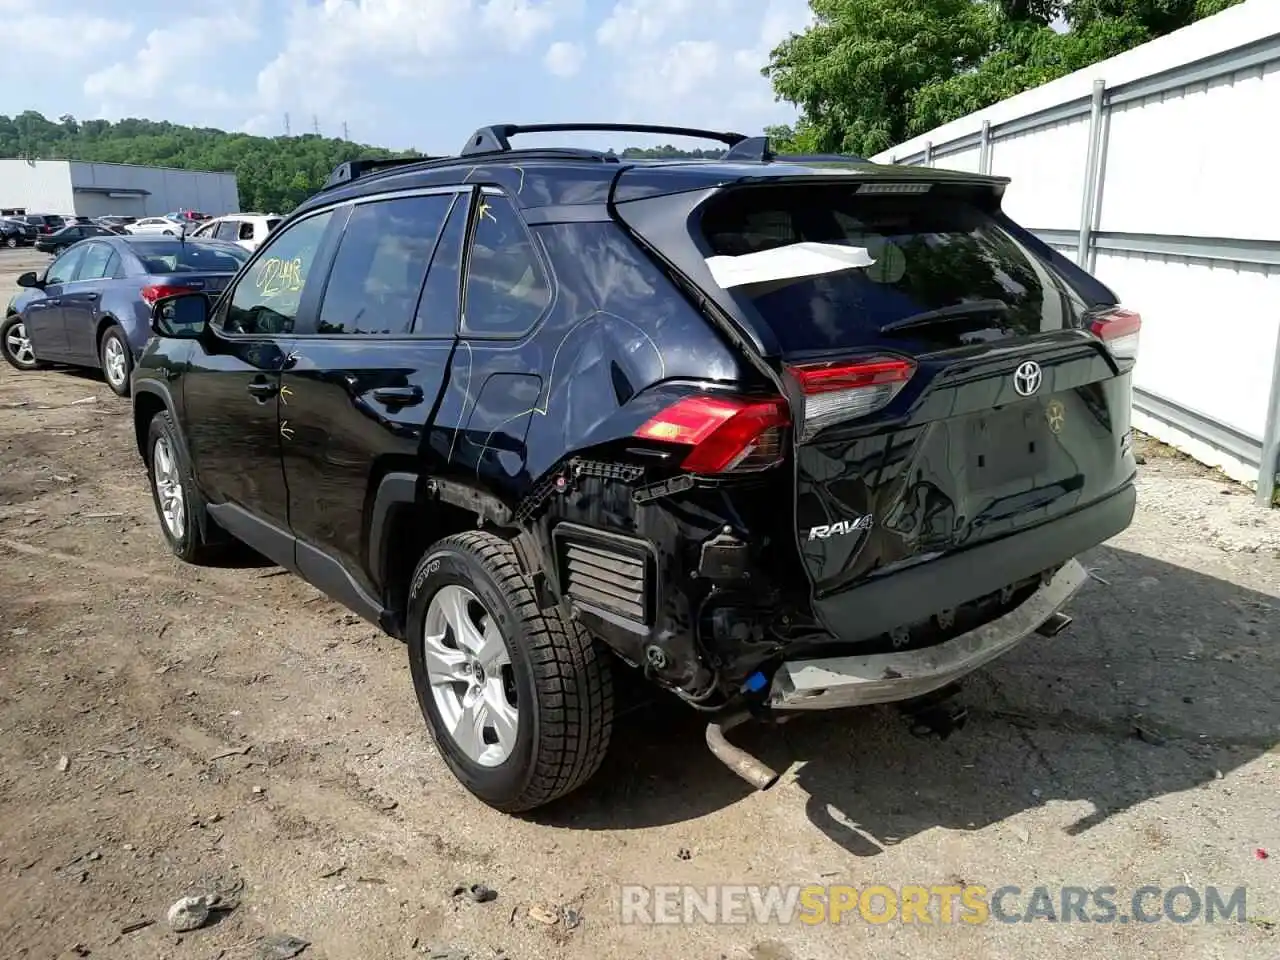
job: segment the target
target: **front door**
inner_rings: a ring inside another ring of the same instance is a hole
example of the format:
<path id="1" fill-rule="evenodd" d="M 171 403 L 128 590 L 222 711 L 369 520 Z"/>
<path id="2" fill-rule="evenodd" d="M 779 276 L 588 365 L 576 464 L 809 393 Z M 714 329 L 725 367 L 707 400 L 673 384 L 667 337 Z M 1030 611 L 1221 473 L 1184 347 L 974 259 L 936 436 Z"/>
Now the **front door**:
<path id="1" fill-rule="evenodd" d="M 447 190 L 359 202 L 337 215 L 346 219 L 313 325 L 298 323 L 295 362 L 283 374 L 281 406 L 283 457 L 300 573 L 358 609 L 368 609 L 384 588 L 376 558 L 369 556 L 368 506 L 382 476 L 397 469 L 416 469 L 423 434 L 443 387 L 456 332 L 461 251 L 464 246 L 471 190 Z"/>
<path id="2" fill-rule="evenodd" d="M 313 266 L 324 255 L 323 242 L 332 212 L 326 211 L 296 222 L 278 236 L 236 279 L 217 304 L 209 332 L 194 347 L 183 382 L 184 425 L 197 483 L 219 523 L 278 563 L 293 566 L 292 541 L 289 532 L 289 500 L 281 460 L 282 426 L 279 415 L 281 374 L 290 361 L 295 322 L 314 300 Z"/>
<path id="3" fill-rule="evenodd" d="M 75 279 L 85 252 L 84 247 L 75 247 L 66 251 L 55 259 L 45 273 L 42 292 L 45 296 L 30 303 L 23 312 L 28 335 L 36 356 L 43 360 L 69 360 L 69 352 L 63 319 L 63 294 Z"/>

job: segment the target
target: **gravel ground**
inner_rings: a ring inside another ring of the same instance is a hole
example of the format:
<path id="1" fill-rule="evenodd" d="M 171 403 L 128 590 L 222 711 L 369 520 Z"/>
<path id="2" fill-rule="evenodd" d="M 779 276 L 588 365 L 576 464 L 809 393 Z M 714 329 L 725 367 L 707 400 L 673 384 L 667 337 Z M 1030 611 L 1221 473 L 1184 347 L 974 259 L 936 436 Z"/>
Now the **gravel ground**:
<path id="1" fill-rule="evenodd" d="M 285 934 L 310 941 L 303 958 L 402 959 L 451 948 L 478 958 L 754 958 L 760 960 L 1089 956 L 1095 958 L 1274 958 L 1280 955 L 1278 676 L 1280 511 L 1260 513 L 1247 492 L 1154 444 L 1145 445 L 1138 516 L 1129 531 L 1084 558 L 1095 575 L 1073 604 L 1074 626 L 1054 639 L 1033 639 L 967 682 L 968 725 L 945 741 L 913 739 L 895 711 L 871 709 L 796 720 L 780 728 L 744 731 L 738 739 L 787 773 L 770 792 L 754 794 L 705 753 L 696 716 L 666 701 L 639 705 L 619 721 L 614 750 L 596 782 L 563 803 L 531 818 L 506 818 L 473 801 L 447 774 L 416 711 L 403 648 L 294 578 L 260 562 L 197 570 L 177 563 L 164 548 L 131 434 L 130 409 L 92 375 L 53 370 L 23 376 L 4 366 L 0 379 L 0 935 L 9 957 L 252 958 Z M 777 884 L 1114 885 L 1122 901 L 1139 885 L 1247 887 L 1247 920 L 1212 925 L 1057 923 L 640 926 L 620 922 L 621 884 Z M 164 921 L 170 903 L 191 891 L 225 897 L 208 926 L 178 935 Z M 499 891 L 492 903 L 454 901 L 453 886 L 480 881 Z M 0 254 L 0 288 L 44 257 Z"/>

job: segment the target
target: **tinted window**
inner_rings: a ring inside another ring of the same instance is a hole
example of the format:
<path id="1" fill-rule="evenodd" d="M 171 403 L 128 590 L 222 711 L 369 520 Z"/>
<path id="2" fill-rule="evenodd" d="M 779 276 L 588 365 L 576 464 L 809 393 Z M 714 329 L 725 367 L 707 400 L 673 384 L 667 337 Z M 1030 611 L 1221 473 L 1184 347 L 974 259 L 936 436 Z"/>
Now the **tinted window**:
<path id="1" fill-rule="evenodd" d="M 762 281 L 737 286 L 753 303 L 787 352 L 863 346 L 885 325 L 921 313 L 973 301 L 994 301 L 991 323 L 1015 334 L 1040 330 L 1045 310 L 1061 311 L 1068 293 L 1046 264 L 1038 262 L 984 211 L 961 197 L 933 192 L 917 195 L 858 195 L 846 187 L 786 187 L 734 192 L 709 208 L 701 225 L 715 255 L 734 257 L 774 250 L 806 241 L 864 250 L 871 264 L 817 274 L 779 276 L 766 262 Z"/>
<path id="2" fill-rule="evenodd" d="M 86 249 L 80 246 L 76 246 L 69 249 L 51 264 L 46 275 L 46 284 L 57 284 L 71 282 L 75 277 Z"/>
<path id="3" fill-rule="evenodd" d="M 240 224 L 238 234 L 238 239 L 243 240 L 252 240 L 254 237 L 254 224 L 251 222 L 245 222 Z"/>
<path id="4" fill-rule="evenodd" d="M 550 300 L 550 288 L 534 250 L 531 238 L 512 204 L 505 197 L 484 195 L 478 208 L 469 261 L 463 315 L 464 332 L 482 336 L 513 336 L 526 332 L 535 324 Z"/>
<path id="5" fill-rule="evenodd" d="M 218 239 L 233 240 L 237 239 L 239 225 L 238 221 L 222 221 L 217 226 L 214 234 Z"/>
<path id="6" fill-rule="evenodd" d="M 115 252 L 108 246 L 102 243 L 88 243 L 77 274 L 77 280 L 89 280 L 100 279 L 110 276 L 111 260 Z"/>
<path id="7" fill-rule="evenodd" d="M 414 323 L 414 333 L 432 337 L 454 337 L 458 326 L 462 252 L 465 248 L 470 195 L 462 195 L 456 199 L 436 247 Z"/>
<path id="8" fill-rule="evenodd" d="M 270 240 L 253 267 L 236 286 L 227 309 L 224 327 L 229 333 L 280 334 L 292 331 L 304 288 L 332 213 L 327 211 L 299 221 Z"/>
<path id="9" fill-rule="evenodd" d="M 153 274 L 192 272 L 236 272 L 248 257 L 248 253 L 239 248 L 221 244 L 191 240 L 184 241 L 160 239 L 152 240 L 147 239 L 132 244 L 133 251 L 143 263 L 148 273 Z"/>
<path id="10" fill-rule="evenodd" d="M 266 227 L 268 232 L 275 230 L 280 224 L 282 222 L 280 218 L 271 218 L 266 221 Z"/>
<path id="11" fill-rule="evenodd" d="M 346 225 L 326 287 L 317 330 L 321 334 L 402 334 L 411 330 L 428 264 L 453 199 L 452 193 L 366 203 L 355 207 Z"/>

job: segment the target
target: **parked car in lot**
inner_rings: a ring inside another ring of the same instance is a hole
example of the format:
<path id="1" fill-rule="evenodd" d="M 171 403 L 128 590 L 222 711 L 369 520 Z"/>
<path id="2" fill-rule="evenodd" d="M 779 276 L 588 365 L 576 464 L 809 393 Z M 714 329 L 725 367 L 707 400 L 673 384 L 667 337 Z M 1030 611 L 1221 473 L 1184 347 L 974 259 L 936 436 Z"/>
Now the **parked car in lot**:
<path id="1" fill-rule="evenodd" d="M 22 220 L 14 218 L 2 218 L 0 222 L 0 244 L 11 249 L 23 246 L 33 245 L 39 235 L 37 228 Z"/>
<path id="2" fill-rule="evenodd" d="M 237 243 L 252 253 L 283 220 L 279 215 L 250 213 L 240 213 L 206 220 L 193 230 L 188 236 L 201 237 L 212 237 Z"/>
<path id="3" fill-rule="evenodd" d="M 49 235 L 37 237 L 34 244 L 37 250 L 55 254 L 80 241 L 89 237 L 114 235 L 112 231 L 91 223 L 74 223 L 60 229 Z"/>
<path id="4" fill-rule="evenodd" d="M 473 794 L 503 811 L 525 811 L 574 790 L 598 769 L 613 726 L 612 669 L 633 669 L 705 714 L 711 750 L 758 787 L 773 782 L 773 772 L 725 742 L 723 731 L 746 717 L 942 696 L 954 682 L 1033 634 L 1056 635 L 1071 621 L 1061 610 L 1087 577 L 1076 556 L 1128 527 L 1135 507 L 1129 403 L 1141 321 L 1110 290 L 1001 212 L 1006 179 L 965 172 L 772 155 L 767 139 L 676 128 L 588 124 L 480 128 L 457 157 L 346 163 L 269 237 L 225 291 L 160 299 L 133 379 L 135 431 L 165 537 L 176 556 L 198 562 L 233 538 L 245 542 L 405 642 L 418 703 L 448 766 Z M 652 162 L 583 150 L 511 148 L 515 134 L 573 129 L 707 136 L 730 147 L 723 161 Z"/>
<path id="5" fill-rule="evenodd" d="M 126 232 L 132 235 L 139 235 L 154 234 L 168 236 L 177 236 L 182 234 L 184 230 L 184 225 L 167 217 L 146 217 L 137 220 L 125 227 Z"/>
<path id="6" fill-rule="evenodd" d="M 38 214 L 25 214 L 13 218 L 23 221 L 36 228 L 39 233 L 45 235 L 51 234 L 66 225 L 64 218 L 58 215 Z"/>
<path id="7" fill-rule="evenodd" d="M 63 252 L 42 273 L 28 272 L 17 279 L 24 291 L 12 300 L 0 325 L 0 351 L 12 366 L 27 371 L 51 362 L 101 369 L 110 388 L 118 394 L 128 395 L 130 370 L 149 336 L 150 305 L 165 296 L 198 290 L 219 291 L 248 257 L 239 246 L 212 241 L 185 241 L 167 238 L 118 237 L 110 234 L 75 244 Z"/>

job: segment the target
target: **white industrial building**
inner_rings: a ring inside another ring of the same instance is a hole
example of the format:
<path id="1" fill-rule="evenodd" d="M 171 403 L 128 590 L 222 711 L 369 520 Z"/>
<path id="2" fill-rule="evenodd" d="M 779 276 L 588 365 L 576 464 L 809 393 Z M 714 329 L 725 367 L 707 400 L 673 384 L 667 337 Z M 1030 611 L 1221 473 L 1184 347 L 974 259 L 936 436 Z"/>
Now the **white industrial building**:
<path id="1" fill-rule="evenodd" d="M 0 214 L 20 213 L 95 216 L 111 215 L 156 216 L 179 210 L 194 210 L 213 215 L 240 212 L 236 175 L 232 174 L 124 164 L 60 160 L 0 159 Z"/>

